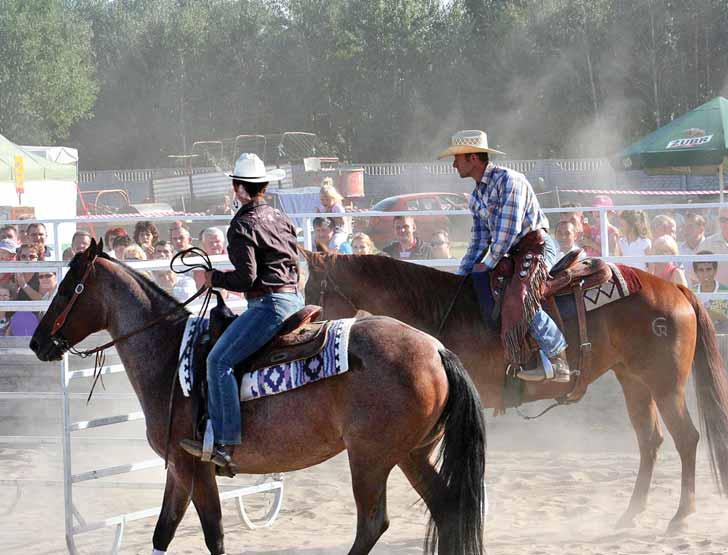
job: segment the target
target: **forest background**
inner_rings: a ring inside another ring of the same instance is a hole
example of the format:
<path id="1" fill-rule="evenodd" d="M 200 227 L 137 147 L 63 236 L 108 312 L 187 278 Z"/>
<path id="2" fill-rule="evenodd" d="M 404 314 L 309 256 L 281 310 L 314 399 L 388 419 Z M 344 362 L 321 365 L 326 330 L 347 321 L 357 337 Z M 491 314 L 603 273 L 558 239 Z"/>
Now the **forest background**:
<path id="1" fill-rule="evenodd" d="M 169 166 L 167 155 L 188 152 L 194 140 L 220 139 L 244 133 L 315 131 L 335 155 L 357 162 L 430 161 L 456 128 L 487 129 L 491 142 L 514 158 L 541 158 L 603 156 L 728 89 L 728 3 L 724 0 L 69 0 L 0 0 L 0 133 L 19 144 L 62 144 L 79 147 L 83 169 Z"/>

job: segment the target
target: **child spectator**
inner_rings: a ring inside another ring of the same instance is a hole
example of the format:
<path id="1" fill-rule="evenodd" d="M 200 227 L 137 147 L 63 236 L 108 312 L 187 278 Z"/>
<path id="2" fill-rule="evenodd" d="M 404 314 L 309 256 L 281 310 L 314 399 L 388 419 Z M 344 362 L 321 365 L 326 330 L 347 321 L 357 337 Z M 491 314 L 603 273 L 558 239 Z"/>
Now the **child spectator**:
<path id="1" fill-rule="evenodd" d="M 651 273 L 667 281 L 682 285 L 687 286 L 687 282 L 683 270 L 676 264 L 672 262 L 653 262 L 648 265 Z M 670 255 L 674 256 L 678 255 L 678 249 L 677 244 L 673 238 L 669 235 L 662 235 L 654 240 L 652 245 L 651 254 L 656 255 Z"/>
<path id="2" fill-rule="evenodd" d="M 366 233 L 360 232 L 353 234 L 351 242 L 351 246 L 353 254 L 361 255 L 366 254 L 376 254 L 376 248 L 370 237 Z"/>
<path id="3" fill-rule="evenodd" d="M 620 215 L 620 232 L 619 245 L 622 256 L 644 256 L 648 254 L 652 245 L 650 238 L 650 231 L 648 225 L 647 217 L 644 211 L 640 210 L 623 210 Z M 638 262 L 628 262 L 629 265 L 647 271 L 647 266 L 646 262 Z"/>
<path id="4" fill-rule="evenodd" d="M 589 230 L 585 229 L 581 240 L 581 244 L 588 256 L 602 256 L 601 247 L 601 216 L 599 211 L 590 212 Z M 614 255 L 618 255 L 620 251 L 618 246 L 619 230 L 609 222 L 609 216 L 615 214 L 615 210 L 609 210 L 605 212 L 605 216 L 608 233 L 608 242 L 609 254 Z M 592 204 L 596 207 L 613 208 L 614 205 L 611 197 L 604 195 L 596 195 Z"/>

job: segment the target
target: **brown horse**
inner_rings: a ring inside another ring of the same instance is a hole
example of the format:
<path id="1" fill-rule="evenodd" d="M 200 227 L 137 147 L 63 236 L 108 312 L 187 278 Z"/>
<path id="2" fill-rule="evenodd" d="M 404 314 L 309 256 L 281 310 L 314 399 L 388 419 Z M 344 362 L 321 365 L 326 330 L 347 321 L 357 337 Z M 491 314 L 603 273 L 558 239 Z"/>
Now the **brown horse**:
<path id="1" fill-rule="evenodd" d="M 712 471 L 722 493 L 728 489 L 728 382 L 717 346 L 713 325 L 704 307 L 690 290 L 637 270 L 642 285 L 641 292 L 588 313 L 589 336 L 593 344 L 593 362 L 590 383 L 612 368 L 621 384 L 630 418 L 636 433 L 640 452 L 639 472 L 629 506 L 617 524 L 621 527 L 633 526 L 635 516 L 644 511 L 657 452 L 663 440 L 658 418 L 658 410 L 676 444 L 682 463 L 682 485 L 679 506 L 668 528 L 672 532 L 683 526 L 686 517 L 695 511 L 695 461 L 699 435 L 686 408 L 685 389 L 694 362 L 699 413 L 710 452 Z M 438 338 L 461 358 L 479 390 L 485 406 L 503 410 L 504 356 L 499 335 L 484 326 L 470 277 L 460 291 L 461 276 L 381 256 L 324 254 L 304 252 L 309 268 L 306 296 L 309 301 L 324 304 L 326 317 L 344 317 L 359 309 L 396 318 L 435 336 L 459 289 L 451 312 Z M 524 383 L 524 402 L 557 397 L 569 392 L 570 384 Z M 575 322 L 567 320 L 565 324 L 572 337 L 577 337 Z M 575 362 L 577 345 L 569 348 L 569 359 Z"/>
<path id="2" fill-rule="evenodd" d="M 386 482 L 392 468 L 398 465 L 429 508 L 431 520 L 425 543 L 427 553 L 476 555 L 483 552 L 482 528 L 486 502 L 484 484 L 485 427 L 478 394 L 458 359 L 432 337 L 388 317 L 361 317 L 351 327 L 349 343 L 349 372 L 282 394 L 243 403 L 243 445 L 236 450 L 234 460 L 242 473 L 258 474 L 291 471 L 315 465 L 347 449 L 358 516 L 355 542 L 349 554 L 368 554 L 389 523 L 386 511 Z M 176 362 L 188 311 L 143 275 L 103 254 L 101 244 L 92 243 L 87 251 L 77 254 L 29 345 L 42 361 L 58 360 L 65 351 L 92 333 L 106 328 L 113 338 L 124 338 L 115 345 L 146 417 L 148 442 L 159 455 L 165 455 L 170 390 L 176 377 Z M 177 446 L 180 440 L 191 435 L 194 426 L 193 403 L 175 386 L 176 400 L 163 505 L 153 536 L 154 549 L 165 552 L 191 500 L 196 507 L 210 553 L 224 554 L 221 509 L 213 464 L 200 462 Z M 439 471 L 431 457 L 441 437 Z M 60 314 L 66 314 L 65 323 L 53 334 L 54 323 Z M 170 317 L 151 326 L 147 324 L 170 312 Z"/>

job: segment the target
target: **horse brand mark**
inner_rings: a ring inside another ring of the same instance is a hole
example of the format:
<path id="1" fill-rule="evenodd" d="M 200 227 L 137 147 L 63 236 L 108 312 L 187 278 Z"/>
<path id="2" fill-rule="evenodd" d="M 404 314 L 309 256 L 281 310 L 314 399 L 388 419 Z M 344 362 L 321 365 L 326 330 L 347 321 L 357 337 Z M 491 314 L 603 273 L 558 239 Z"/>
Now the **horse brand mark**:
<path id="1" fill-rule="evenodd" d="M 658 317 L 653 320 L 652 325 L 652 330 L 655 335 L 659 337 L 660 336 L 666 337 L 668 334 L 668 330 L 665 317 Z"/>

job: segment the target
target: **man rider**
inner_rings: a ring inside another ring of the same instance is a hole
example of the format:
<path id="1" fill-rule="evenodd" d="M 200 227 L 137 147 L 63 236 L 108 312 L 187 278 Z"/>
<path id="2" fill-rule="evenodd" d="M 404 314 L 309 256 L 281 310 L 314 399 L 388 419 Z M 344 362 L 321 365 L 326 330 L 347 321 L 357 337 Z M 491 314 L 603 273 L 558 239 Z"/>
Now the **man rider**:
<path id="1" fill-rule="evenodd" d="M 469 247 L 463 257 L 457 273 L 467 275 L 484 254 L 483 263 L 487 271 L 500 270 L 506 263 L 504 255 L 518 253 L 519 246 L 531 245 L 539 234 L 548 230 L 549 223 L 530 184 L 522 174 L 496 165 L 489 161 L 488 153 L 504 154 L 488 146 L 486 133 L 478 130 L 464 130 L 453 135 L 450 146 L 437 157 L 454 156 L 453 166 L 462 178 L 471 177 L 476 183 L 470 198 L 469 207 L 473 215 L 472 235 Z M 507 362 L 519 364 L 514 353 L 523 351 L 525 325 L 554 369 L 552 374 L 545 369 L 546 363 L 532 370 L 520 370 L 516 376 L 527 381 L 540 381 L 548 378 L 558 382 L 569 382 L 570 372 L 566 356 L 566 340 L 553 321 L 540 306 L 537 288 L 546 271 L 554 264 L 556 249 L 549 235 L 544 233 L 544 239 L 534 252 L 528 252 L 520 266 L 516 266 L 511 282 L 521 279 L 524 290 L 520 319 L 510 330 L 503 330 L 502 335 Z"/>
<path id="2" fill-rule="evenodd" d="M 232 219 L 227 233 L 229 258 L 235 270 L 223 272 L 216 270 L 205 272 L 206 286 L 246 293 L 248 308 L 232 322 L 213 347 L 207 359 L 208 399 L 208 411 L 214 434 L 213 463 L 231 470 L 234 446 L 241 443 L 241 417 L 238 385 L 232 368 L 250 356 L 275 336 L 286 319 L 304 306 L 298 291 L 298 252 L 295 228 L 288 217 L 265 202 L 264 194 L 269 181 L 282 179 L 282 170 L 274 170 L 268 174 L 262 161 L 256 154 L 242 153 L 231 176 L 234 193 L 241 206 Z M 201 443 L 183 439 L 182 446 L 193 455 L 201 456 Z"/>

